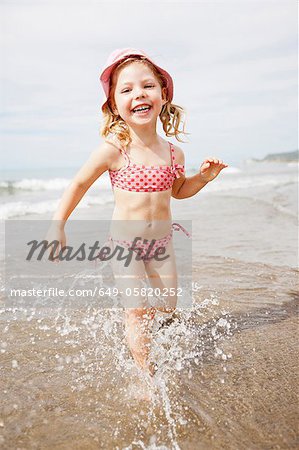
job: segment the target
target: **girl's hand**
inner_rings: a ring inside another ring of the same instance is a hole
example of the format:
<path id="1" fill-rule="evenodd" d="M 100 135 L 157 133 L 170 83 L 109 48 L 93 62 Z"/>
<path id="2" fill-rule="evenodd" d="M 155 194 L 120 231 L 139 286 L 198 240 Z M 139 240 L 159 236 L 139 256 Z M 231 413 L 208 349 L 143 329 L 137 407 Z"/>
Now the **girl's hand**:
<path id="1" fill-rule="evenodd" d="M 58 256 L 62 248 L 66 246 L 66 236 L 63 228 L 58 221 L 53 221 L 48 231 L 45 240 L 49 242 L 47 243 L 49 244 L 54 241 L 53 245 L 48 249 L 49 255 L 49 260 L 55 262 L 59 262 Z"/>
<path id="2" fill-rule="evenodd" d="M 228 165 L 224 163 L 223 162 L 223 161 L 216 158 L 211 157 L 204 160 L 200 167 L 200 174 L 203 181 L 209 182 L 213 180 L 220 172 L 223 168 L 228 167 Z"/>

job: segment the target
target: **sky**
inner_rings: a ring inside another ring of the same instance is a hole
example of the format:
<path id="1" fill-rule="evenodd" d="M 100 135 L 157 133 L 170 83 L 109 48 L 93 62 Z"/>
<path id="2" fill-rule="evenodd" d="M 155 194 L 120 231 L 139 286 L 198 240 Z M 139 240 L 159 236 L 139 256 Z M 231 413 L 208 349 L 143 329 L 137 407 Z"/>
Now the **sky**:
<path id="1" fill-rule="evenodd" d="M 169 71 L 174 80 L 174 103 L 186 109 L 186 129 L 190 134 L 184 139 L 187 143 L 176 143 L 184 150 L 187 166 L 199 167 L 205 157 L 215 156 L 236 167 L 249 158 L 262 158 L 269 153 L 292 151 L 298 148 L 297 137 L 297 0 L 268 1 L 262 0 L 159 1 L 141 1 L 104 2 L 96 0 L 0 0 L 1 114 L 1 169 L 21 169 L 47 167 L 80 167 L 102 140 L 100 134 L 102 90 L 98 77 L 109 54 L 117 48 L 132 47 L 144 50 L 159 65 Z"/>

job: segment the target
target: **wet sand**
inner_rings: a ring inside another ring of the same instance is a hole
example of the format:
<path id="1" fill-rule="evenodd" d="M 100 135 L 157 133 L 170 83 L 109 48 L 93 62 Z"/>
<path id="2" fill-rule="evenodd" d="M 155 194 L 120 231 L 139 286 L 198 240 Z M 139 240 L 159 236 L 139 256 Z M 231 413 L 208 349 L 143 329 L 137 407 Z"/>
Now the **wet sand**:
<path id="1" fill-rule="evenodd" d="M 296 448 L 297 420 L 298 355 L 296 314 L 298 272 L 264 264 L 252 265 L 232 259 L 220 262 L 212 257 L 208 266 L 219 273 L 217 283 L 212 290 L 202 273 L 203 265 L 194 266 L 193 279 L 198 281 L 193 293 L 194 303 L 192 310 L 179 310 L 175 320 L 155 333 L 155 341 L 165 350 L 156 354 L 161 367 L 157 374 L 157 389 L 150 402 L 137 398 L 146 390 L 146 385 L 138 388 L 141 382 L 123 342 L 123 328 L 120 311 L 76 311 L 57 314 L 55 319 L 29 317 L 25 320 L 6 320 L 1 323 L 2 345 L 2 379 L 5 387 L 1 411 L 1 448 L 40 449 L 173 449 L 286 449 Z M 249 289 L 253 268 L 259 270 L 260 283 Z M 227 271 L 236 273 L 237 282 L 233 283 L 227 276 Z"/>

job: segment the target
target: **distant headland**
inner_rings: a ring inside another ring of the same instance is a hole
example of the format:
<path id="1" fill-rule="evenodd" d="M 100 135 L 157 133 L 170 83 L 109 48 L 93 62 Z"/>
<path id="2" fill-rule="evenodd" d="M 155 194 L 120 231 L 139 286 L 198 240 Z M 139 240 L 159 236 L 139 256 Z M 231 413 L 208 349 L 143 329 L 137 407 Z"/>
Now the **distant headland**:
<path id="1" fill-rule="evenodd" d="M 299 150 L 295 150 L 295 151 L 279 153 L 268 154 L 262 159 L 251 158 L 246 161 L 250 162 L 248 161 L 261 162 L 298 162 L 299 158 Z"/>

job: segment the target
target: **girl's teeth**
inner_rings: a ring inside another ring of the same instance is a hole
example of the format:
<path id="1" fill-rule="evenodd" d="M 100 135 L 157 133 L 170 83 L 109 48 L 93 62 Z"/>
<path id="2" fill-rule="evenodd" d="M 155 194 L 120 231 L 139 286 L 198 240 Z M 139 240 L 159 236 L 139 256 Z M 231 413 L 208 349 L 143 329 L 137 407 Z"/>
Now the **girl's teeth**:
<path id="1" fill-rule="evenodd" d="M 148 107 L 147 108 L 143 108 L 134 110 L 134 112 L 140 112 L 147 111 L 151 108 Z"/>

